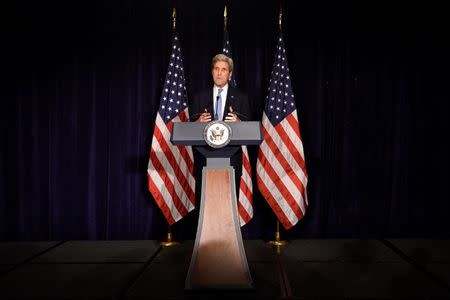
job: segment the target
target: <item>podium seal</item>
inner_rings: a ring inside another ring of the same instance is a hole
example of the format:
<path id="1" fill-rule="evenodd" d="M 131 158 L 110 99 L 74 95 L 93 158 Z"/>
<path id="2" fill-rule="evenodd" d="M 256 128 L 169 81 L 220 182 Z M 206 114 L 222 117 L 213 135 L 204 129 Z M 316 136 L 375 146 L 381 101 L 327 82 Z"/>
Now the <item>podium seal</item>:
<path id="1" fill-rule="evenodd" d="M 230 142 L 232 135 L 232 131 L 230 126 L 225 122 L 216 120 L 216 121 L 209 122 L 206 126 L 204 130 L 204 134 L 203 134 L 205 142 L 210 146 L 214 148 L 221 148 L 226 146 Z"/>

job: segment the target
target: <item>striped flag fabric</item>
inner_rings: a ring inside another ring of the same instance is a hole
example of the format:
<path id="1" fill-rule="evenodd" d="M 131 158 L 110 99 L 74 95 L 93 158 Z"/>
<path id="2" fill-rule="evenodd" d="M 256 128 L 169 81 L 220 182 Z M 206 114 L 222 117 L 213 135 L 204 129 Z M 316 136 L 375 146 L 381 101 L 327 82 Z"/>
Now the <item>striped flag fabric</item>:
<path id="1" fill-rule="evenodd" d="M 223 42 L 223 54 L 224 54 L 229 57 L 232 58 L 232 54 L 231 47 L 229 39 L 229 35 L 227 29 L 224 29 Z M 235 73 L 233 72 L 230 80 L 229 81 L 229 85 L 232 87 L 237 87 L 237 83 L 235 79 Z"/>
<path id="2" fill-rule="evenodd" d="M 304 216 L 308 203 L 306 190 L 308 179 L 298 116 L 289 73 L 288 63 L 281 30 L 280 30 L 275 53 L 275 58 L 271 75 L 265 107 L 262 118 L 262 124 L 263 140 L 259 147 L 256 170 L 257 185 L 262 194 L 285 229 L 291 228 Z"/>
<path id="3" fill-rule="evenodd" d="M 238 210 L 240 218 L 240 225 L 243 226 L 251 220 L 253 216 L 253 192 L 252 173 L 247 148 L 244 144 L 242 147 L 242 174 L 240 180 L 240 184 L 238 200 Z M 231 46 L 229 40 L 229 35 L 227 30 L 225 28 L 224 32 L 223 45 L 223 54 L 227 55 L 228 57 L 232 58 Z M 237 83 L 235 79 L 234 70 L 233 72 L 229 84 L 232 87 L 236 87 Z"/>
<path id="4" fill-rule="evenodd" d="M 193 170 L 193 156 L 192 147 L 188 146 L 175 146 L 171 144 L 170 138 L 174 122 L 184 122 L 188 120 L 189 116 L 182 56 L 179 40 L 175 30 L 172 37 L 172 46 L 169 65 L 166 75 L 158 112 L 156 117 L 147 172 L 148 184 L 148 188 L 170 226 L 185 216 L 195 207 L 195 180 Z"/>

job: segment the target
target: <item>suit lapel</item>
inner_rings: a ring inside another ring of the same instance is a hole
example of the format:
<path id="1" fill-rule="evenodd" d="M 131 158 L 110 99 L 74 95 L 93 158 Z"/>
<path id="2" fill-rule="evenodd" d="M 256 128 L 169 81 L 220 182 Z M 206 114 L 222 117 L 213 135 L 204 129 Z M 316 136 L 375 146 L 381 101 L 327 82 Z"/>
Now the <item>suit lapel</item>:
<path id="1" fill-rule="evenodd" d="M 233 88 L 232 88 L 229 86 L 227 94 L 227 98 L 225 103 L 224 112 L 224 119 L 227 114 L 228 114 L 229 110 L 229 107 L 232 106 L 233 110 L 236 110 L 234 98 L 235 98 L 234 92 Z"/>
<path id="2" fill-rule="evenodd" d="M 207 111 L 210 112 L 212 120 L 214 117 L 214 110 L 213 93 L 213 89 L 209 89 L 205 101 L 208 101 L 205 103 L 205 107 L 209 110 Z"/>

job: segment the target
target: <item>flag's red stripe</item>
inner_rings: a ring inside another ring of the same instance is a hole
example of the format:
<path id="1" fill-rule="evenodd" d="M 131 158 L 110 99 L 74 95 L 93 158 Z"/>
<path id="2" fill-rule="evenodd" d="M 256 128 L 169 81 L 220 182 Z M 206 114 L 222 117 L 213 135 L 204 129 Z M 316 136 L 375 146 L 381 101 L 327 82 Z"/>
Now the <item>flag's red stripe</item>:
<path id="1" fill-rule="evenodd" d="M 148 173 L 147 174 L 149 191 L 150 191 L 157 204 L 161 210 L 166 219 L 170 226 L 176 222 L 171 213 L 171 211 L 167 205 L 160 191 L 153 181 Z"/>
<path id="2" fill-rule="evenodd" d="M 252 192 L 243 178 L 241 178 L 240 185 L 240 189 L 247 198 L 249 203 L 252 204 L 253 200 L 253 196 Z"/>
<path id="3" fill-rule="evenodd" d="M 244 220 L 244 224 L 250 221 L 251 217 L 240 202 L 238 202 L 238 210 L 240 217 Z"/>
<path id="4" fill-rule="evenodd" d="M 250 211 L 247 211 L 246 207 L 243 205 L 244 201 L 243 199 L 242 201 L 240 196 L 238 203 L 238 211 L 240 216 L 244 221 L 244 225 L 251 220 L 252 216 L 250 213 L 252 209 L 252 207 L 249 208 Z M 250 205 L 251 206 L 252 206 L 253 200 L 253 196 L 252 192 L 247 185 L 242 176 L 241 175 L 240 184 L 240 189 L 243 194 L 247 199 Z"/>
<path id="5" fill-rule="evenodd" d="M 252 204 L 253 196 L 252 190 L 251 190 L 249 186 L 247 186 L 247 182 L 244 179 L 244 175 L 241 176 L 240 184 L 240 188 L 247 197 L 247 198 L 251 205 Z M 243 163 L 243 167 L 247 170 L 248 174 L 247 179 L 248 177 L 248 184 L 250 185 L 252 184 L 251 173 L 251 167 L 249 162 L 247 158 L 243 156 L 243 160 L 247 160 Z"/>
<path id="6" fill-rule="evenodd" d="M 194 165 L 193 161 L 188 152 L 185 146 L 183 146 L 177 145 L 178 150 L 179 150 L 181 155 L 187 166 L 190 174 L 192 176 L 194 176 Z M 171 134 L 173 130 L 173 121 L 169 121 L 166 125 L 166 129 L 167 128 L 169 133 Z M 184 112 L 183 112 L 179 114 L 180 119 L 182 120 L 186 119 Z"/>
<path id="7" fill-rule="evenodd" d="M 194 175 L 194 163 L 189 154 L 185 146 L 176 145 L 182 157 L 186 164 L 189 171 L 189 175 L 193 177 Z"/>
<path id="8" fill-rule="evenodd" d="M 249 175 L 251 179 L 252 170 L 251 172 L 251 167 L 248 156 L 244 153 L 243 152 L 242 158 L 242 162 L 243 166 Z"/>
<path id="9" fill-rule="evenodd" d="M 172 151 L 169 147 L 161 132 L 157 126 L 155 126 L 155 131 L 154 135 L 160 143 L 160 146 L 168 161 L 172 167 L 174 171 L 175 176 L 180 183 L 181 186 L 192 204 L 196 203 L 195 202 L 195 195 L 193 190 L 186 178 L 184 172 L 182 172 L 179 166 L 176 162 L 176 159 Z"/>
<path id="10" fill-rule="evenodd" d="M 187 117 L 186 112 L 185 114 L 185 110 L 181 111 L 183 112 L 180 112 L 178 116 L 179 116 L 181 122 L 186 122 L 188 118 Z"/>
<path id="11" fill-rule="evenodd" d="M 299 124 L 297 120 L 294 116 L 293 113 L 295 112 L 293 112 L 286 116 L 285 121 L 286 119 L 291 126 L 293 130 L 296 134 L 299 139 L 301 140 L 300 129 L 298 128 L 300 128 Z"/>
<path id="12" fill-rule="evenodd" d="M 256 177 L 258 186 L 261 193 L 267 201 L 277 217 L 280 221 L 285 229 L 290 229 L 293 225 L 286 216 L 276 200 L 275 200 L 273 196 L 258 173 L 257 172 Z"/>
<path id="13" fill-rule="evenodd" d="M 161 164 L 153 148 L 152 148 L 150 152 L 150 158 L 153 165 L 157 171 L 161 178 L 164 183 L 164 184 L 172 198 L 174 205 L 182 216 L 185 216 L 188 212 L 186 208 L 178 196 L 175 190 L 175 188 L 173 184 L 167 174 L 166 171 Z M 157 126 L 155 126 L 155 132 L 158 131 L 156 130 Z"/>
<path id="14" fill-rule="evenodd" d="M 296 147 L 288 136 L 283 127 L 279 124 L 273 128 L 275 128 L 275 129 L 281 137 L 285 137 L 286 136 L 288 138 L 283 138 L 283 140 L 286 146 L 289 150 L 299 166 L 300 166 L 306 177 L 306 170 L 305 163 L 304 159 L 300 153 L 298 147 Z M 288 119 L 288 121 L 293 130 L 298 129 L 298 124 L 293 116 L 291 114 L 286 118 L 292 118 L 295 123 L 296 124 L 292 124 Z"/>
<path id="15" fill-rule="evenodd" d="M 188 197 L 191 203 L 194 204 L 195 202 L 195 195 L 193 190 L 186 178 L 184 173 L 176 162 L 176 160 L 171 150 L 163 136 L 158 126 L 155 126 L 154 137 L 160 142 L 160 146 L 168 161 L 174 170 L 175 176 L 178 180 L 180 182 L 181 186 Z"/>
<path id="16" fill-rule="evenodd" d="M 285 185 L 281 178 L 277 174 L 263 152 L 264 151 L 259 151 L 258 158 L 261 164 L 272 181 L 278 189 L 283 197 L 298 219 L 301 219 L 303 216 L 301 209 L 298 203 L 292 195 L 289 190 Z M 285 173 L 285 170 L 281 170 Z M 288 174 L 290 178 L 291 174 Z"/>
<path id="17" fill-rule="evenodd" d="M 249 203 L 252 204 L 253 202 L 253 196 L 252 189 L 251 191 L 247 184 L 241 176 L 240 187 L 240 189 L 247 198 Z"/>
<path id="18" fill-rule="evenodd" d="M 188 168 L 189 172 L 189 173 L 193 178 L 194 174 L 194 170 L 193 172 L 194 166 L 194 164 L 185 146 L 176 145 L 180 153 Z"/>
<path id="19" fill-rule="evenodd" d="M 242 192 L 247 198 L 250 205 L 252 206 L 253 203 L 253 195 L 252 191 L 247 185 L 247 184 L 244 179 L 244 176 L 247 177 L 250 185 L 252 184 L 251 171 L 251 166 L 249 160 L 248 155 L 249 154 L 244 151 L 243 150 L 242 157 L 242 167 L 243 171 L 241 175 L 240 184 L 240 189 Z M 238 208 L 240 216 L 244 221 L 244 225 L 251 220 L 252 216 L 246 209 L 244 205 L 241 203 L 241 199 L 239 199 L 238 206 Z M 247 173 L 248 174 L 244 174 L 244 169 Z M 248 208 L 252 211 L 252 207 Z"/>
<path id="20" fill-rule="evenodd" d="M 297 186 L 303 196 L 304 194 L 304 188 L 303 184 L 291 167 L 282 154 L 278 155 L 280 148 L 276 145 L 271 136 L 267 131 L 265 127 L 263 127 L 264 138 L 266 143 L 272 151 L 283 169 L 285 173 L 287 173 L 293 182 L 295 186 Z M 280 134 L 280 136 L 285 144 L 287 139 L 282 137 L 287 135 L 282 128 L 281 132 L 276 131 Z M 290 152 L 293 157 L 297 155 L 294 153 Z M 276 128 L 278 127 L 283 128 L 278 124 Z M 293 150 L 296 151 L 295 147 Z M 288 150 L 291 151 L 291 149 Z M 298 150 L 297 153 L 298 155 Z"/>

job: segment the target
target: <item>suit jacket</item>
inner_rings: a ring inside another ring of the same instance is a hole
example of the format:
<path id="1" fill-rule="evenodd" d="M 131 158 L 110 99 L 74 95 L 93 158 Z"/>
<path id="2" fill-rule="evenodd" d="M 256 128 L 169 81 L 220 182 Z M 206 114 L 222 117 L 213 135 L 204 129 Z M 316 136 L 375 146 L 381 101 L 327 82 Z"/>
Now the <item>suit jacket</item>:
<path id="1" fill-rule="evenodd" d="M 225 103 L 223 118 L 228 114 L 230 105 L 233 109 L 233 111 L 238 113 L 238 117 L 243 121 L 249 121 L 253 120 L 252 114 L 250 108 L 247 95 L 242 92 L 238 89 L 229 86 Z M 200 114 L 204 112 L 206 107 L 206 110 L 211 113 L 212 121 L 214 118 L 213 93 L 213 87 L 203 90 L 195 94 L 189 106 L 189 113 L 191 117 L 191 121 L 195 121 L 199 118 Z M 194 148 L 194 173 L 196 180 L 196 197 L 199 201 L 201 192 L 201 178 L 203 166 L 206 166 L 206 159 Z M 235 171 L 235 180 L 236 194 L 238 198 L 238 195 L 240 179 L 242 172 L 242 151 L 240 150 L 230 158 L 230 165 L 234 167 Z"/>
<path id="2" fill-rule="evenodd" d="M 223 119 L 228 114 L 230 105 L 234 111 L 238 113 L 238 117 L 243 121 L 248 121 L 252 120 L 248 99 L 247 95 L 240 91 L 239 89 L 233 88 L 229 86 L 228 89 L 227 97 L 225 101 L 225 106 L 223 115 Z M 199 92 L 195 94 L 190 104 L 189 111 L 191 117 L 192 115 L 192 122 L 198 119 L 199 115 L 206 110 L 211 113 L 212 119 L 214 118 L 213 91 L 213 87 Z"/>

